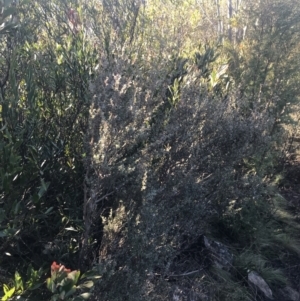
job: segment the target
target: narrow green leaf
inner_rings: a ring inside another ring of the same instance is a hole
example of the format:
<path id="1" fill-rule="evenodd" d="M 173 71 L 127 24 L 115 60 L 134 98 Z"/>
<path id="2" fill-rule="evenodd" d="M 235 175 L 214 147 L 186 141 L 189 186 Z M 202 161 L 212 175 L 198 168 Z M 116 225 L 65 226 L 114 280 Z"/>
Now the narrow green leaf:
<path id="1" fill-rule="evenodd" d="M 45 192 L 46 191 L 47 191 L 48 188 L 50 184 L 50 182 L 47 182 L 45 183 L 44 179 L 41 179 L 41 184 Z"/>
<path id="2" fill-rule="evenodd" d="M 69 227 L 65 228 L 65 230 L 70 231 L 79 232 L 73 227 Z"/>
<path id="3" fill-rule="evenodd" d="M 48 208 L 44 214 L 46 215 L 50 213 L 53 209 L 53 207 L 49 207 L 51 208 Z"/>
<path id="4" fill-rule="evenodd" d="M 65 297 L 65 298 L 70 296 L 76 292 L 76 286 L 73 286 L 71 289 L 66 292 Z"/>
<path id="5" fill-rule="evenodd" d="M 3 288 L 4 294 L 7 294 L 8 290 L 9 292 L 9 287 L 5 284 L 3 284 Z"/>
<path id="6" fill-rule="evenodd" d="M 87 292 L 80 295 L 80 297 L 81 297 L 85 300 L 87 300 L 91 295 L 92 294 Z"/>
<path id="7" fill-rule="evenodd" d="M 19 273 L 16 271 L 15 274 L 15 283 L 16 289 L 22 288 L 23 286 L 23 282 L 21 277 Z"/>
<path id="8" fill-rule="evenodd" d="M 15 291 L 15 287 L 13 287 L 7 291 L 6 289 L 5 296 L 1 298 L 3 299 L 1 300 L 5 300 L 3 301 L 7 300 L 12 297 Z"/>
<path id="9" fill-rule="evenodd" d="M 79 288 L 92 288 L 94 286 L 94 282 L 90 280 L 91 281 L 88 281 L 80 285 L 79 284 Z"/>
<path id="10" fill-rule="evenodd" d="M 0 238 L 6 237 L 8 234 L 5 232 L 4 231 L 0 231 Z"/>
<path id="11" fill-rule="evenodd" d="M 3 21 L 6 17 L 7 17 L 14 14 L 16 12 L 16 8 L 14 7 L 10 7 L 4 10 L 4 11 L 0 16 Z"/>
<path id="12" fill-rule="evenodd" d="M 43 283 L 40 283 L 36 284 L 33 286 L 28 289 L 30 290 L 35 290 L 43 285 Z"/>
<path id="13" fill-rule="evenodd" d="M 67 277 L 72 280 L 75 285 L 77 283 L 80 276 L 80 271 L 75 270 L 71 272 L 70 272 Z"/>

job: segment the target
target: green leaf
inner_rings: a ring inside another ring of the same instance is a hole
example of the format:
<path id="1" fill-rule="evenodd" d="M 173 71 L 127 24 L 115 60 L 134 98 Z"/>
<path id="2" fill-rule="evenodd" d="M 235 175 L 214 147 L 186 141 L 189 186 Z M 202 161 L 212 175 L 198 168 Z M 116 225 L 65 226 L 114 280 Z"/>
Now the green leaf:
<path id="1" fill-rule="evenodd" d="M 16 12 L 16 8 L 14 7 L 10 7 L 4 10 L 4 11 L 0 16 L 3 21 L 6 17 L 7 17 L 14 14 Z"/>
<path id="2" fill-rule="evenodd" d="M 61 300 L 59 295 L 57 294 L 56 294 L 51 297 L 51 301 L 54 301 Z"/>
<path id="3" fill-rule="evenodd" d="M 44 179 L 41 179 L 41 185 L 40 189 L 38 193 L 39 198 L 40 198 L 44 195 L 48 188 L 50 184 L 50 182 L 47 182 L 45 183 Z"/>
<path id="4" fill-rule="evenodd" d="M 84 284 L 79 285 L 79 288 L 83 288 L 81 289 L 85 288 L 89 288 L 89 289 L 93 287 L 94 286 L 94 282 L 91 280 L 89 281 L 82 283 Z"/>
<path id="5" fill-rule="evenodd" d="M 20 211 L 21 201 L 20 201 L 15 204 L 14 205 L 14 214 L 17 215 Z"/>
<path id="6" fill-rule="evenodd" d="M 9 297 L 10 299 L 13 295 L 15 291 L 15 287 L 14 287 L 10 289 L 8 289 L 8 288 L 4 283 L 4 291 L 5 295 L 3 296 L 1 300 L 4 301 L 9 300 Z"/>
<path id="7" fill-rule="evenodd" d="M 1 223 L 5 220 L 6 216 L 6 213 L 4 209 L 0 209 L 0 223 Z M 0 233 L 2 232 L 1 230 Z M 1 238 L 1 233 L 0 236 Z"/>
<path id="8" fill-rule="evenodd" d="M 48 188 L 50 184 L 50 182 L 45 183 L 43 178 L 42 180 L 41 178 L 41 183 L 44 190 L 46 191 Z"/>
<path id="9" fill-rule="evenodd" d="M 59 294 L 59 298 L 60 300 L 64 300 L 65 298 L 65 293 L 66 295 L 65 291 L 63 291 Z"/>
<path id="10" fill-rule="evenodd" d="M 48 208 L 44 214 L 46 215 L 50 213 L 53 209 L 53 207 L 49 207 L 51 208 Z"/>
<path id="11" fill-rule="evenodd" d="M 24 288 L 23 285 L 23 281 L 19 273 L 17 272 L 15 272 L 15 286 L 16 290 L 21 290 L 23 293 Z"/>
<path id="12" fill-rule="evenodd" d="M 12 287 L 7 293 L 6 295 L 10 298 L 11 297 L 12 297 L 15 291 L 15 287 Z"/>
<path id="13" fill-rule="evenodd" d="M 4 22 L 2 26 L 0 26 L 0 34 L 4 34 L 9 32 L 13 29 L 15 29 L 19 26 L 18 25 L 13 23 L 10 23 L 6 25 L 5 24 Z"/>
<path id="14" fill-rule="evenodd" d="M 33 286 L 29 288 L 28 289 L 32 291 L 32 290 L 36 290 L 37 289 L 43 285 L 43 283 L 38 283 Z"/>
<path id="15" fill-rule="evenodd" d="M 70 231 L 79 232 L 73 227 L 69 227 L 65 228 L 65 230 Z"/>
<path id="16" fill-rule="evenodd" d="M 8 236 L 8 234 L 5 230 L 1 230 L 3 231 L 0 231 L 0 238 L 2 238 Z"/>
<path id="17" fill-rule="evenodd" d="M 80 271 L 75 270 L 71 272 L 70 272 L 67 277 L 69 278 L 67 279 L 71 279 L 75 285 L 77 283 L 80 276 Z"/>
<path id="18" fill-rule="evenodd" d="M 71 289 L 66 292 L 65 297 L 69 297 L 70 296 L 76 292 L 76 286 L 73 286 Z"/>
<path id="19" fill-rule="evenodd" d="M 9 287 L 5 284 L 3 284 L 3 288 L 4 294 L 7 294 L 8 290 L 9 292 Z"/>
<path id="20" fill-rule="evenodd" d="M 57 64 L 60 65 L 63 63 L 63 57 L 64 59 L 63 55 L 60 55 L 57 59 Z"/>
<path id="21" fill-rule="evenodd" d="M 81 279 L 88 278 L 86 279 L 95 280 L 100 279 L 101 277 L 96 271 L 92 270 L 91 270 L 89 271 L 88 271 L 82 275 Z"/>
<path id="22" fill-rule="evenodd" d="M 68 278 L 64 278 L 64 279 L 60 281 L 59 286 L 61 286 L 61 289 L 65 291 L 66 292 L 67 292 L 72 289 L 72 288 L 74 285 L 75 284 L 73 280 Z"/>
<path id="23" fill-rule="evenodd" d="M 81 301 L 89 299 L 89 298 L 91 295 L 91 293 L 85 292 L 87 293 L 82 293 L 81 295 L 74 298 L 73 301 Z"/>
<path id="24" fill-rule="evenodd" d="M 46 284 L 48 289 L 49 290 L 53 293 L 56 292 L 56 286 L 54 282 L 51 278 L 49 278 L 46 280 Z"/>
<path id="25" fill-rule="evenodd" d="M 80 297 L 81 297 L 85 300 L 87 300 L 91 295 L 92 294 L 87 292 L 80 295 Z"/>
<path id="26" fill-rule="evenodd" d="M 38 203 L 38 202 L 40 198 L 41 197 L 37 194 L 35 194 L 32 196 L 32 200 L 34 204 Z"/>
<path id="27" fill-rule="evenodd" d="M 5 124 L 0 130 L 1 132 L 5 130 L 7 126 L 7 124 Z"/>

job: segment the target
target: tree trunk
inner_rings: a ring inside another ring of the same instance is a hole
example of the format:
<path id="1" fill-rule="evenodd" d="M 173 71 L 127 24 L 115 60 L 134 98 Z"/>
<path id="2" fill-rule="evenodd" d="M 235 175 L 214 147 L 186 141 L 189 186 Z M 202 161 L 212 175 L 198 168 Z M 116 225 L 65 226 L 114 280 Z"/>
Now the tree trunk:
<path id="1" fill-rule="evenodd" d="M 228 0 L 228 38 L 231 43 L 232 41 L 232 31 L 231 20 L 233 13 L 232 4 L 232 0 Z"/>
<path id="2" fill-rule="evenodd" d="M 216 5 L 217 9 L 217 14 L 218 26 L 217 31 L 218 33 L 218 37 L 221 38 L 223 34 L 223 27 L 220 11 L 220 2 L 219 0 L 215 0 Z"/>

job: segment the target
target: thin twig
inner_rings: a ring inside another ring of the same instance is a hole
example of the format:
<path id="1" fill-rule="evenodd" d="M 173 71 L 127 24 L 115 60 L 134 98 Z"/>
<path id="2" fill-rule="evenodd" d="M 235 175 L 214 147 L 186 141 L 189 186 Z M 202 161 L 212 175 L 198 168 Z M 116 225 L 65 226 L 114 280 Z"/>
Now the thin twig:
<path id="1" fill-rule="evenodd" d="M 113 194 L 115 191 L 110 191 L 112 192 L 108 193 L 100 198 L 101 199 L 96 200 L 95 203 L 98 203 L 107 197 Z"/>
<path id="2" fill-rule="evenodd" d="M 197 269 L 199 270 L 190 271 L 192 272 L 187 272 L 182 274 L 178 274 L 168 275 L 168 277 L 182 277 L 192 275 L 200 272 L 204 270 L 202 269 Z"/>

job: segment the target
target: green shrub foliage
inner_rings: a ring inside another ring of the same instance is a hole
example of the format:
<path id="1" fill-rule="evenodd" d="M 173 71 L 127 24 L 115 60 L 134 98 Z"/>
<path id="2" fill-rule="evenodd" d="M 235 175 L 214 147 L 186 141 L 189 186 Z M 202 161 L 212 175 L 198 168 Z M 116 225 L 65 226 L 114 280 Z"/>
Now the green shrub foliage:
<path id="1" fill-rule="evenodd" d="M 94 58 L 93 50 L 81 31 L 75 32 L 70 29 L 64 10 L 71 4 L 63 3 L 45 2 L 32 4 L 23 2 L 18 5 L 18 28 L 1 34 L 1 44 L 3 48 L 1 60 L 3 75 L 1 86 L 0 148 L 1 200 L 1 240 L 2 268 L 13 270 L 21 264 L 31 264 L 35 267 L 49 266 L 49 260 L 60 260 L 78 266 L 78 250 L 80 239 L 79 230 L 82 224 L 82 207 L 84 170 L 83 161 L 85 154 L 83 136 L 87 126 L 89 102 L 87 89 Z M 73 8 L 77 8 L 73 2 Z"/>

